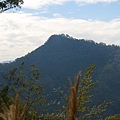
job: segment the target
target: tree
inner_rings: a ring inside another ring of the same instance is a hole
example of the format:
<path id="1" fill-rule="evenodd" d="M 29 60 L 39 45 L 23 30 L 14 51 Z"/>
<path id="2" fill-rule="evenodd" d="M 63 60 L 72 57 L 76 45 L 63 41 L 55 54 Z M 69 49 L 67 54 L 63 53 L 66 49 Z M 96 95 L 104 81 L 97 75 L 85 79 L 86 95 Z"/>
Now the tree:
<path id="1" fill-rule="evenodd" d="M 32 64 L 29 66 L 26 67 L 29 69 L 25 69 L 24 65 L 24 61 L 21 66 L 13 69 L 6 75 L 4 75 L 4 77 L 7 82 L 3 87 L 2 89 L 1 87 L 1 93 L 0 91 L 1 98 L 6 105 L 7 106 L 11 105 L 10 104 L 9 100 L 9 96 L 12 96 L 10 97 L 14 98 L 16 94 L 19 94 L 20 102 L 22 109 L 25 109 L 25 114 L 26 118 L 24 119 L 31 119 L 37 117 L 38 117 L 38 110 L 40 115 L 41 114 L 44 113 L 45 109 L 42 108 L 47 105 L 46 100 L 46 96 L 43 91 L 45 84 L 44 86 L 41 82 L 40 84 L 39 75 L 40 77 L 39 69 L 33 64 Z"/>
<path id="2" fill-rule="evenodd" d="M 120 114 L 115 114 L 117 115 L 107 117 L 105 120 L 120 120 Z"/>
<path id="3" fill-rule="evenodd" d="M 0 0 L 0 13 L 1 13 L 10 9 L 17 8 L 15 9 L 20 8 L 22 7 L 20 6 L 24 3 L 23 0 Z"/>
<path id="4" fill-rule="evenodd" d="M 3 87 L 1 91 L 0 89 L 0 103 L 4 103 L 3 102 L 5 103 L 7 107 L 12 103 L 12 101 L 11 97 L 8 96 L 8 92 L 9 86 L 5 86 L 4 89 Z M 2 104 L 0 104 L 0 112 L 2 112 Z"/>
<path id="5" fill-rule="evenodd" d="M 7 81 L 7 85 L 5 85 L 1 91 L 1 93 L 6 93 L 6 95 L 0 94 L 1 95 L 3 100 L 5 104 L 8 108 L 6 107 L 9 113 L 9 107 L 11 111 L 11 107 L 17 108 L 16 104 L 10 105 L 4 98 L 4 97 L 8 99 L 9 100 L 8 94 L 10 96 L 16 97 L 14 96 L 19 93 L 19 98 L 23 98 L 18 100 L 20 104 L 19 109 L 20 107 L 23 112 L 24 110 L 24 116 L 25 120 L 32 120 L 30 119 L 37 120 L 49 120 L 47 119 L 54 120 L 91 120 L 95 119 L 96 120 L 100 120 L 104 119 L 104 114 L 108 105 L 109 103 L 110 105 L 110 101 L 104 101 L 97 105 L 92 104 L 91 106 L 90 103 L 92 103 L 92 99 L 93 95 L 92 94 L 92 90 L 95 84 L 95 83 L 92 79 L 91 75 L 93 71 L 94 65 L 92 65 L 87 69 L 85 73 L 83 73 L 83 77 L 81 76 L 81 72 L 79 72 L 76 78 L 74 84 L 70 79 L 70 87 L 68 90 L 68 95 L 64 94 L 64 92 L 59 89 L 58 90 L 58 91 L 62 97 L 63 102 L 59 101 L 59 104 L 56 104 L 56 99 L 53 103 L 49 101 L 49 103 L 46 102 L 46 98 L 44 94 L 42 94 L 42 93 L 44 89 L 44 85 L 39 83 L 39 75 L 38 68 L 35 67 L 35 65 L 30 65 L 30 69 L 28 66 L 29 69 L 24 69 L 24 62 L 20 67 L 16 68 L 15 68 L 8 73 L 10 74 L 4 77 Z M 62 107 L 61 108 L 51 112 L 52 111 L 48 110 L 49 105 L 59 105 L 60 106 L 56 108 Z M 119 119 L 119 115 L 115 116 L 114 116 L 106 118 L 105 120 L 117 120 Z M 3 115 L 4 118 L 4 114 L 0 114 Z M 18 116 L 21 114 L 17 114 Z M 28 72 L 28 73 L 25 72 L 29 71 Z M 1 107 L 2 109 L 2 104 Z"/>
<path id="6" fill-rule="evenodd" d="M 64 98 L 65 103 L 61 109 L 61 113 L 62 114 L 58 113 L 59 117 L 59 120 L 90 120 L 94 119 L 96 120 L 100 120 L 104 118 L 105 117 L 104 114 L 108 105 L 109 104 L 112 102 L 108 101 L 104 101 L 97 105 L 94 105 L 92 102 L 92 98 L 93 97 L 92 92 L 93 88 L 95 84 L 95 83 L 92 79 L 91 75 L 93 71 L 94 65 L 92 65 L 88 67 L 85 73 L 83 73 L 83 78 L 80 71 L 75 79 L 75 83 L 72 83 L 71 79 L 70 82 L 70 89 L 68 91 L 68 96 L 63 94 L 64 92 L 60 90 L 58 91 L 62 97 L 63 100 Z M 91 106 L 91 102 L 92 104 Z"/>

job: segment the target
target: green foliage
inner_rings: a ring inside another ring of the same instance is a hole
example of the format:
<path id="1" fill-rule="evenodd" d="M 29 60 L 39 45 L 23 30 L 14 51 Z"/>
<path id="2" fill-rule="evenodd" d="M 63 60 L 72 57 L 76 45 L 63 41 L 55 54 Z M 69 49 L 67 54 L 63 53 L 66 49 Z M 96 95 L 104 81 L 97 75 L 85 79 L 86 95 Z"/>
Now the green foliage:
<path id="1" fill-rule="evenodd" d="M 95 83 L 92 79 L 91 75 L 93 71 L 94 67 L 94 65 L 90 65 L 92 66 L 88 67 L 85 73 L 83 73 L 83 77 L 80 78 L 79 75 L 79 73 L 77 77 L 76 76 L 76 80 L 77 82 L 79 77 L 79 85 L 77 89 L 78 89 L 77 91 L 77 98 L 75 103 L 74 106 L 76 108 L 75 106 L 77 106 L 77 111 L 75 115 L 76 116 L 75 119 L 82 120 L 89 120 L 94 119 L 99 120 L 104 118 L 104 114 L 108 105 L 109 103 L 110 105 L 110 101 L 104 101 L 97 105 L 93 105 L 93 107 L 91 106 L 92 100 L 93 95 L 92 94 L 92 90 L 95 84 Z M 74 99 L 72 102 L 72 105 L 75 100 L 76 99 L 74 98 L 76 95 L 72 95 L 75 96 L 71 98 L 71 97 L 73 90 L 74 86 L 75 88 L 76 83 L 70 85 L 71 91 L 69 88 L 69 96 L 64 96 L 63 91 L 59 90 L 58 91 L 62 97 L 62 100 L 63 98 L 65 100 L 65 104 L 62 106 L 61 111 L 62 111 L 61 114 L 57 114 L 62 116 L 61 117 L 59 120 L 63 119 L 66 120 L 67 120 L 68 112 L 70 108 L 69 107 L 71 106 L 69 100 L 70 99 Z"/>
<path id="2" fill-rule="evenodd" d="M 9 106 L 12 102 L 11 96 L 10 98 L 8 95 L 9 86 L 5 86 L 1 91 L 0 89 L 0 112 L 2 112 L 2 104 L 3 102 L 7 105 L 5 106 Z"/>
<path id="3" fill-rule="evenodd" d="M 24 63 L 20 66 L 21 67 L 15 68 L 8 73 L 8 75 L 4 75 L 6 82 L 7 80 L 7 85 L 4 86 L 9 86 L 7 90 L 7 92 L 5 96 L 7 98 L 9 94 L 9 96 L 13 96 L 13 97 L 17 94 L 19 94 L 20 100 L 21 98 L 20 103 L 22 107 L 22 109 L 25 109 L 26 115 L 26 117 L 29 117 L 31 120 L 31 117 L 35 117 L 35 113 L 36 115 L 39 110 L 39 113 L 41 113 L 45 111 L 42 108 L 46 106 L 46 96 L 43 92 L 44 88 L 44 85 L 40 84 L 39 76 L 40 76 L 39 70 L 35 65 L 31 65 L 27 67 L 29 68 L 27 69 L 24 68 Z M 1 93 L 2 94 L 4 94 L 4 88 Z M 4 95 L 3 98 L 4 100 Z M 27 119 L 29 118 L 25 118 Z M 7 94 L 8 92 L 8 95 Z"/>
<path id="4" fill-rule="evenodd" d="M 116 115 L 107 117 L 105 120 L 120 120 L 120 114 L 118 114 Z"/>
<path id="5" fill-rule="evenodd" d="M 79 93 L 78 96 L 79 102 L 80 100 L 79 111 L 80 113 L 85 112 L 89 110 L 89 107 L 86 105 L 93 100 L 91 100 L 92 95 L 90 93 L 94 86 L 95 82 L 93 80 L 92 82 L 91 76 L 92 70 L 93 72 L 94 65 L 91 65 L 84 74 L 83 79 L 80 80 L 80 82 L 79 87 L 80 85 L 78 92 Z"/>
<path id="6" fill-rule="evenodd" d="M 78 98 L 79 102 L 78 109 L 78 113 L 77 117 L 78 116 L 77 118 L 80 120 L 89 119 L 87 120 L 96 119 L 102 119 L 103 116 L 104 118 L 103 114 L 106 110 L 107 105 L 111 103 L 108 101 L 104 101 L 101 103 L 97 105 L 93 105 L 93 107 L 89 107 L 91 106 L 90 104 L 92 101 L 92 96 L 93 98 L 92 92 L 93 88 L 95 84 L 95 83 L 92 79 L 91 75 L 93 71 L 94 67 L 93 63 L 92 65 L 88 67 L 86 72 L 83 74 L 83 78 L 80 81 L 79 87 L 78 90 Z"/>
<path id="7" fill-rule="evenodd" d="M 96 82 L 93 81 L 91 76 L 94 68 L 94 65 L 89 66 L 86 71 L 86 72 L 83 73 L 83 77 L 82 77 L 80 72 L 76 78 L 75 77 L 76 82 L 74 83 L 73 84 L 70 80 L 70 87 L 68 90 L 68 95 L 67 95 L 63 93 L 65 92 L 60 89 L 57 90 L 61 96 L 61 101 L 54 100 L 48 103 L 46 101 L 46 96 L 43 91 L 45 85 L 41 84 L 39 78 L 40 75 L 39 70 L 34 64 L 29 66 L 28 65 L 26 70 L 24 63 L 24 61 L 21 66 L 13 69 L 8 73 L 9 74 L 4 76 L 7 81 L 7 83 L 0 92 L 1 99 L 8 107 L 12 103 L 8 102 L 11 100 L 9 96 L 13 96 L 13 97 L 17 94 L 19 94 L 20 101 L 19 99 L 21 110 L 25 111 L 25 119 L 28 120 L 56 120 L 73 120 L 68 118 L 69 114 L 73 114 L 74 118 L 74 120 L 91 120 L 93 119 L 100 120 L 104 118 L 104 114 L 109 103 L 111 102 L 107 101 L 103 101 L 103 102 L 95 106 L 92 102 L 92 98 L 93 96 L 92 94 L 92 90 Z M 54 107 L 55 105 L 57 106 L 55 110 L 51 111 L 47 108 L 50 107 Z M 105 119 L 108 120 L 117 117 L 113 116 Z"/>
<path id="8" fill-rule="evenodd" d="M 0 13 L 1 13 L 10 9 L 17 8 L 15 9 L 22 7 L 20 6 L 24 3 L 23 0 L 0 0 Z"/>

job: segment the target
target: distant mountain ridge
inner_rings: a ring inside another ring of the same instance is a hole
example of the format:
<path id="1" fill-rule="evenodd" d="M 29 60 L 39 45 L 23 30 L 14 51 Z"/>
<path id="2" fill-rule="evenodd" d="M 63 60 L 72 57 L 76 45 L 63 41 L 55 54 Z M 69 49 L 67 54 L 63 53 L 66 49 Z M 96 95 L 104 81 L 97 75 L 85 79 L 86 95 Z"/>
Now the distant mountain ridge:
<path id="1" fill-rule="evenodd" d="M 81 70 L 84 71 L 90 64 L 94 63 L 95 65 L 95 69 L 93 75 L 93 79 L 98 81 L 95 88 L 96 97 L 96 101 L 100 101 L 106 99 L 110 99 L 114 101 L 115 101 L 110 109 L 110 113 L 112 114 L 116 113 L 120 113 L 120 93 L 117 91 L 120 91 L 120 48 L 119 46 L 111 45 L 106 45 L 103 43 L 96 43 L 92 40 L 76 39 L 68 35 L 62 34 L 60 35 L 53 35 L 49 38 L 45 44 L 39 47 L 35 50 L 23 57 L 16 59 L 14 62 L 10 63 L 5 63 L 4 65 L 0 64 L 0 71 L 5 71 L 5 69 L 9 70 L 15 67 L 20 65 L 23 62 L 28 65 L 33 63 L 40 69 L 41 75 L 41 79 L 43 83 L 50 84 L 50 88 L 56 87 L 59 86 L 63 87 L 68 85 L 68 77 L 69 77 L 74 80 L 74 76 L 78 73 L 77 72 Z"/>

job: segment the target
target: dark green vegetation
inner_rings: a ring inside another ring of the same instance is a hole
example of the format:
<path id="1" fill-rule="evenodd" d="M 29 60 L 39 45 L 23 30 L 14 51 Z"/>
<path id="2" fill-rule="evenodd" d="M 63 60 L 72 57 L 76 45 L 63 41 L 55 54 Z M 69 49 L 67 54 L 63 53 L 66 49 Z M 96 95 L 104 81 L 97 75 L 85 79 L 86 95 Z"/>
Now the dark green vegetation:
<path id="1" fill-rule="evenodd" d="M 104 101 L 101 103 L 97 105 L 91 106 L 90 104 L 92 101 L 93 94 L 91 93 L 95 83 L 92 79 L 91 75 L 93 71 L 94 65 L 89 66 L 86 71 L 81 77 L 81 72 L 79 72 L 77 76 L 75 78 L 75 83 L 74 83 L 69 79 L 70 84 L 70 88 L 68 88 L 67 93 L 68 91 L 68 95 L 65 94 L 63 90 L 59 89 L 58 90 L 59 95 L 60 93 L 61 99 L 57 100 L 55 99 L 51 101 L 49 99 L 48 103 L 46 100 L 47 95 L 43 94 L 44 89 L 44 85 L 41 84 L 39 80 L 39 72 L 38 68 L 34 67 L 36 66 L 31 64 L 28 70 L 24 69 L 24 63 L 19 67 L 15 68 L 9 72 L 9 74 L 4 76 L 7 83 L 3 85 L 3 87 L 0 93 L 1 102 L 0 103 L 0 120 L 2 118 L 5 120 L 9 118 L 11 120 L 49 120 L 47 119 L 54 120 L 78 120 L 76 119 L 83 120 L 91 120 L 95 119 L 99 120 L 103 118 L 104 118 L 104 113 L 106 112 L 106 108 L 110 102 L 108 101 Z M 25 74 L 28 72 L 30 74 Z"/>
<path id="2" fill-rule="evenodd" d="M 22 7 L 20 6 L 24 3 L 23 0 L 0 0 L 0 13 L 1 13 L 10 9 L 16 8 L 17 9 Z"/>
<path id="3" fill-rule="evenodd" d="M 0 71 L 1 73 L 5 73 L 10 70 L 18 66 L 20 66 L 23 61 L 25 63 L 25 67 L 28 68 L 29 65 L 34 63 L 40 70 L 41 73 L 40 78 L 43 84 L 47 85 L 46 90 L 47 93 L 51 93 L 53 95 L 52 98 L 60 98 L 52 93 L 52 89 L 55 87 L 61 87 L 61 89 L 66 91 L 66 87 L 68 87 L 68 76 L 70 79 L 74 79 L 74 77 L 79 70 L 84 71 L 90 64 L 94 63 L 95 65 L 95 69 L 93 75 L 93 80 L 97 80 L 94 91 L 93 91 L 95 95 L 93 100 L 95 104 L 105 100 L 112 100 L 113 102 L 108 109 L 108 113 L 106 114 L 112 115 L 120 113 L 120 82 L 119 77 L 120 79 L 120 47 L 112 45 L 113 46 L 108 46 L 102 43 L 99 44 L 92 41 L 79 40 L 63 35 L 52 35 L 45 44 L 34 51 L 30 53 L 24 57 L 18 59 L 17 58 L 15 62 L 8 64 L 1 64 L 0 67 Z M 2 83 L 4 82 L 2 77 L 1 75 L 1 79 L 0 79 Z"/>

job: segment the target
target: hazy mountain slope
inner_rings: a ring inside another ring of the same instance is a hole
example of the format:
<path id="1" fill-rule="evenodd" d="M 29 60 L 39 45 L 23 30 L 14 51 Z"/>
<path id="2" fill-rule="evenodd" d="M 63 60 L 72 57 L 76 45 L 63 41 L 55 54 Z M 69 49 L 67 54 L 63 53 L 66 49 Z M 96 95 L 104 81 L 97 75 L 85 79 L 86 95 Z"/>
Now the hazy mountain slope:
<path id="1" fill-rule="evenodd" d="M 15 62 L 8 64 L 1 65 L 1 71 L 4 71 L 4 67 L 6 69 L 10 69 L 13 67 L 18 66 L 23 62 L 25 62 L 26 67 L 27 66 L 32 63 L 36 64 L 36 66 L 40 68 L 41 74 L 41 79 L 44 83 L 49 84 L 49 89 L 55 87 L 55 86 L 59 86 L 63 87 L 68 85 L 68 78 L 69 76 L 72 80 L 79 70 L 80 70 L 84 71 L 90 64 L 94 63 L 95 65 L 95 70 L 93 75 L 93 79 L 98 80 L 98 82 L 95 87 L 96 101 L 100 101 L 104 99 L 111 99 L 115 101 L 116 102 L 112 107 L 110 112 L 113 113 L 120 113 L 120 93 L 117 91 L 120 91 L 120 79 L 119 81 L 120 75 L 120 47 L 112 45 L 113 46 L 106 46 L 105 44 L 101 43 L 99 44 L 92 41 L 78 40 L 68 36 L 69 35 L 65 35 L 61 34 L 63 35 L 52 35 L 45 44 L 41 46 L 34 51 L 30 53 L 24 57 L 18 59 L 17 58 Z"/>

